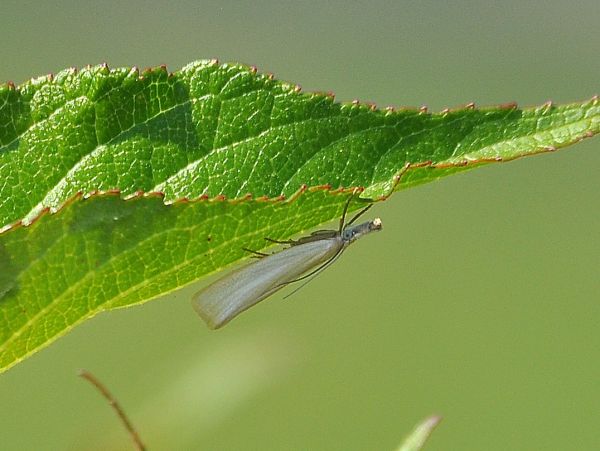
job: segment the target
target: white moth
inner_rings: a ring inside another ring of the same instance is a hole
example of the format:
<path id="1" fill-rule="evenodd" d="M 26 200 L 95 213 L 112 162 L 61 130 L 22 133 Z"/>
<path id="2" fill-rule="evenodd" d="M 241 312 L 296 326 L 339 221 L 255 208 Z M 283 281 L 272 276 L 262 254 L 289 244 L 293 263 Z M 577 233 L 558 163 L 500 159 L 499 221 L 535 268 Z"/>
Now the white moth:
<path id="1" fill-rule="evenodd" d="M 370 208 L 370 204 L 345 225 L 344 221 L 350 198 L 345 207 L 338 230 L 320 230 L 298 240 L 276 241 L 274 242 L 291 245 L 282 251 L 271 255 L 260 254 L 261 258 L 255 262 L 233 271 L 204 288 L 192 297 L 192 302 L 195 309 L 211 329 L 220 328 L 242 312 L 266 298 L 290 283 L 309 278 L 333 262 L 352 243 L 369 232 L 381 230 L 382 224 L 379 218 L 352 227 L 355 220 Z"/>

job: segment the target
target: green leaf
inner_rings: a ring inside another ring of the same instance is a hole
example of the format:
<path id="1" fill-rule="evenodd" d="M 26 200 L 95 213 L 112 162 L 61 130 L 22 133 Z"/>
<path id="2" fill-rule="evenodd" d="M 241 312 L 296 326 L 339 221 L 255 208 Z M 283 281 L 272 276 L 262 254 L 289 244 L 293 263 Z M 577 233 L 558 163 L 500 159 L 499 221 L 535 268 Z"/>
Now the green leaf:
<path id="1" fill-rule="evenodd" d="M 160 196 L 140 196 L 123 202 L 117 194 L 97 195 L 85 200 L 76 199 L 57 214 L 45 215 L 28 227 L 19 227 L 0 238 L 0 258 L 4 259 L 3 272 L 6 276 L 0 283 L 1 320 L 0 337 L 0 366 L 10 366 L 38 349 L 83 320 L 101 311 L 136 304 L 173 290 L 249 255 L 242 247 L 259 249 L 265 246 L 264 238 L 285 239 L 301 230 L 308 229 L 339 215 L 346 197 L 319 190 L 312 190 L 294 201 L 245 201 L 241 202 L 215 201 L 179 202 L 166 206 Z"/>
<path id="2" fill-rule="evenodd" d="M 352 204 L 354 210 L 369 201 L 385 198 L 395 191 L 488 163 L 554 150 L 599 132 L 600 108 L 597 98 L 580 104 L 519 109 L 512 105 L 477 110 L 471 106 L 432 114 L 419 110 L 381 110 L 355 103 L 337 104 L 330 95 L 301 93 L 295 85 L 277 81 L 248 67 L 201 60 L 171 75 L 163 67 L 139 73 L 136 69 L 115 69 L 99 66 L 34 79 L 17 88 L 10 84 L 0 87 L 0 371 L 9 367 L 100 311 L 140 303 L 180 287 L 244 258 L 242 247 L 264 248 L 264 236 L 283 239 L 339 217 L 342 205 L 354 187 L 365 188 Z"/>
<path id="3" fill-rule="evenodd" d="M 428 418 L 418 425 L 408 437 L 404 441 L 398 449 L 398 451 L 418 451 L 422 450 L 426 442 L 433 431 L 443 418 L 439 416 L 433 416 Z"/>

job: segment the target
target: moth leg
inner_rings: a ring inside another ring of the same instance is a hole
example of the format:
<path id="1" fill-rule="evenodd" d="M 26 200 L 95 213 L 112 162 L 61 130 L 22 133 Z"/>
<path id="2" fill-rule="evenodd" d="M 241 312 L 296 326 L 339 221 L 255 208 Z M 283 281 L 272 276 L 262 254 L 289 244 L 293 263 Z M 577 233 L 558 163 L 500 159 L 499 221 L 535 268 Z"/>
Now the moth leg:
<path id="1" fill-rule="evenodd" d="M 253 250 L 247 248 L 243 248 L 241 249 L 252 254 L 255 254 L 251 257 L 254 258 L 263 258 L 269 256 L 270 254 L 265 253 Z"/>
<path id="2" fill-rule="evenodd" d="M 350 203 L 353 198 L 355 193 L 353 192 L 349 197 L 346 203 L 345 203 L 341 218 L 340 219 L 338 232 L 341 234 L 345 226 L 345 220 L 348 208 Z"/>
<path id="3" fill-rule="evenodd" d="M 310 236 L 319 236 L 321 235 L 332 236 L 334 235 L 336 231 L 334 230 L 329 229 L 325 229 L 323 230 L 319 230 L 311 232 Z"/>
<path id="4" fill-rule="evenodd" d="M 297 243 L 296 240 L 277 240 L 266 237 L 264 239 L 272 243 L 278 244 L 289 245 L 293 245 Z"/>

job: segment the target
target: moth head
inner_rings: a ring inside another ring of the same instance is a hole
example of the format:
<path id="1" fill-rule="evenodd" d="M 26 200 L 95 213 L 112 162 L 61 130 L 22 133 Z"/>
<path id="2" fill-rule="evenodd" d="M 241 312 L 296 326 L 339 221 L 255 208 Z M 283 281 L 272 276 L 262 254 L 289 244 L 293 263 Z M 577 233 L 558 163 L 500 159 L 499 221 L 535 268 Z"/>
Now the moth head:
<path id="1" fill-rule="evenodd" d="M 342 239 L 345 243 L 349 244 L 364 235 L 373 231 L 378 231 L 382 229 L 382 223 L 380 218 L 375 218 L 374 220 L 370 221 L 354 226 L 348 227 L 343 230 L 341 235 Z"/>

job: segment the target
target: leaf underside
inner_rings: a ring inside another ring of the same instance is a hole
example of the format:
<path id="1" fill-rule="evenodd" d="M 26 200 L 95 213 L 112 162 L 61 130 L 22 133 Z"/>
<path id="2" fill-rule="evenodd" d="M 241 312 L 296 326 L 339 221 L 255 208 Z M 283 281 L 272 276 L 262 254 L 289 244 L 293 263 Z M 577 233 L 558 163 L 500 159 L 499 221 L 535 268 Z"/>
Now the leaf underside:
<path id="1" fill-rule="evenodd" d="M 578 104 L 520 109 L 513 105 L 482 109 L 468 107 L 431 114 L 423 110 L 377 110 L 373 106 L 354 103 L 336 103 L 331 95 L 300 92 L 296 85 L 277 81 L 246 66 L 200 60 L 171 75 L 162 67 L 140 73 L 135 69 L 110 69 L 104 65 L 31 80 L 17 88 L 10 84 L 0 87 L 0 370 L 8 368 L 99 311 L 140 303 L 178 288 L 244 258 L 242 247 L 265 248 L 264 237 L 284 239 L 338 217 L 353 188 L 362 189 L 350 209 L 389 196 L 392 192 L 482 165 L 555 150 L 597 133 L 600 128 L 600 108 L 597 98 Z"/>

